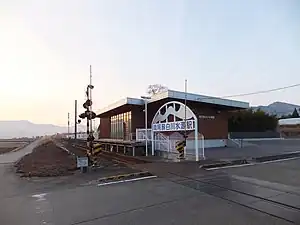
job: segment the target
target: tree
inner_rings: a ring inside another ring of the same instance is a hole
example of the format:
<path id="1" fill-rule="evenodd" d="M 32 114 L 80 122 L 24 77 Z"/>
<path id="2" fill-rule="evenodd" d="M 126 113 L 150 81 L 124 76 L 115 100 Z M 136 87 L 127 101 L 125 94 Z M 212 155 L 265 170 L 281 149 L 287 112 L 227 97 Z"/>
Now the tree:
<path id="1" fill-rule="evenodd" d="M 160 84 L 152 84 L 154 85 L 149 85 L 147 89 L 147 93 L 151 96 L 153 96 L 154 95 L 168 90 L 168 88 L 167 87 Z"/>
<path id="2" fill-rule="evenodd" d="M 230 119 L 229 118 L 228 124 L 228 128 L 230 132 L 261 132 L 277 130 L 276 129 L 278 121 L 276 117 L 276 115 L 270 115 L 260 110 L 254 111 L 251 109 L 247 110 L 244 110 L 236 112 L 235 111 Z"/>
<path id="3" fill-rule="evenodd" d="M 299 118 L 299 115 L 297 109 L 295 108 L 291 116 L 291 118 Z"/>

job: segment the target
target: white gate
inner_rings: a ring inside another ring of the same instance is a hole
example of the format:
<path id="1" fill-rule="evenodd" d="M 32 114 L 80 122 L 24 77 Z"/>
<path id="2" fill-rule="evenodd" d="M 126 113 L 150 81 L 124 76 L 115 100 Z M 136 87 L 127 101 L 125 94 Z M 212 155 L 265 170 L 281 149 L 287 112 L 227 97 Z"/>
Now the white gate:
<path id="1" fill-rule="evenodd" d="M 180 141 L 184 140 L 184 136 L 177 132 L 175 132 L 168 136 L 163 133 L 154 133 L 154 147 L 155 151 L 159 151 L 162 152 L 161 154 L 169 153 L 174 155 L 174 154 L 178 155 L 178 151 L 176 149 L 176 143 Z M 195 155 L 195 144 L 194 135 L 193 133 L 188 136 L 187 143 L 187 145 L 185 153 L 185 157 L 190 159 L 197 158 L 197 155 Z M 200 150 L 198 154 L 198 158 L 204 159 L 205 158 L 204 153 L 204 137 L 202 134 L 198 134 L 198 142 L 199 148 Z"/>
<path id="2" fill-rule="evenodd" d="M 198 120 L 196 116 L 192 110 L 187 106 L 180 102 L 176 101 L 172 101 L 166 103 L 159 108 L 154 117 L 152 121 L 151 137 L 152 141 L 152 155 L 154 155 L 155 150 L 159 150 L 156 148 L 162 146 L 156 146 L 156 139 L 157 133 L 167 132 L 190 131 L 194 131 L 194 147 L 196 159 L 197 162 L 199 160 L 198 137 Z M 169 139 L 167 146 L 169 149 L 174 146 L 174 141 L 176 144 L 176 140 L 172 141 L 171 147 L 170 145 L 170 141 Z M 160 142 L 163 143 L 163 141 Z"/>
<path id="3" fill-rule="evenodd" d="M 177 153 L 176 148 L 176 142 L 180 140 L 176 139 L 173 139 L 169 137 L 171 136 L 167 136 L 162 133 L 156 133 L 154 136 L 154 146 L 155 150 L 159 151 L 163 151 L 171 153 Z"/>

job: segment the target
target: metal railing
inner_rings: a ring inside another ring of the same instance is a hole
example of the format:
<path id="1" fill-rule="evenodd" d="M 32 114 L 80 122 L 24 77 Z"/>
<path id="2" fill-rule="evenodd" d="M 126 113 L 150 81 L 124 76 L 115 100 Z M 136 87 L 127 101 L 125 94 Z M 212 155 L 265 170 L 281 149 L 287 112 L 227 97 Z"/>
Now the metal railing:
<path id="1" fill-rule="evenodd" d="M 138 141 L 145 141 L 146 139 L 146 129 L 136 129 L 136 138 L 134 138 Z M 147 140 L 151 140 L 151 129 L 147 129 Z"/>

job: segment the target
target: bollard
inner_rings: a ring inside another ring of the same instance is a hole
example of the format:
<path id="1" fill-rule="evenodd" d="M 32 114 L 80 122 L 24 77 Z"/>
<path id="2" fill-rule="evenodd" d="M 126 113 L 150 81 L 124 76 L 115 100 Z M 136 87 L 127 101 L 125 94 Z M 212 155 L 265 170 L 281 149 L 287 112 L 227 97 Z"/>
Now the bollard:
<path id="1" fill-rule="evenodd" d="M 82 173 L 86 173 L 88 169 L 88 167 L 80 167 L 80 172 Z"/>
<path id="2" fill-rule="evenodd" d="M 178 141 L 176 144 L 176 149 L 178 152 L 179 153 L 178 158 L 180 159 L 184 159 L 185 157 L 185 150 L 186 146 L 186 142 L 185 140 L 183 141 Z"/>

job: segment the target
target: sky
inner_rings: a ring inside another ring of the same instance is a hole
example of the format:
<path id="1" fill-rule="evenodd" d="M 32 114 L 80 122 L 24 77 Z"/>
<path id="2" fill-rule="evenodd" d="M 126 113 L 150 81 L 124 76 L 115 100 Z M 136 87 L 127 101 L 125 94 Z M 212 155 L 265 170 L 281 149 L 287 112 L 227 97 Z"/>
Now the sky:
<path id="1" fill-rule="evenodd" d="M 184 80 L 188 79 L 188 92 L 221 97 L 225 96 L 264 90 L 300 83 L 300 2 L 296 0 L 255 0 L 249 1 L 237 0 L 65 0 L 0 0 L 0 97 L 1 103 L 0 120 L 29 120 L 35 123 L 43 123 L 66 125 L 68 111 L 74 118 L 74 99 L 78 100 L 79 112 L 83 111 L 82 105 L 85 99 L 85 88 L 89 81 L 89 65 L 92 65 L 93 83 L 95 87 L 93 91 L 93 109 L 97 110 L 124 97 L 138 97 L 145 94 L 148 84 L 162 84 L 173 90 L 184 90 Z M 284 101 L 300 105 L 299 87 L 282 91 L 258 95 L 240 97 L 235 99 L 249 102 L 253 105 L 266 105 L 276 101 Z"/>

